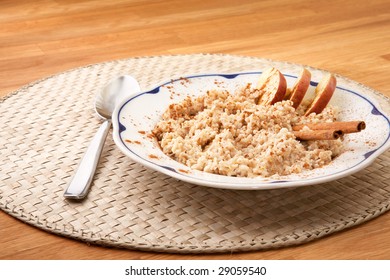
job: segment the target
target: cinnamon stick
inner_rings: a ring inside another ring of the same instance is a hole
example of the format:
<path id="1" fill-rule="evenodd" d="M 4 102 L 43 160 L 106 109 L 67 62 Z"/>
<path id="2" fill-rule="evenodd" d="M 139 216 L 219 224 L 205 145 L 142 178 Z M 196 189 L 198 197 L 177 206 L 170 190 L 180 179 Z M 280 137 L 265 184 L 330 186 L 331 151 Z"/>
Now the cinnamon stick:
<path id="1" fill-rule="evenodd" d="M 311 123 L 293 126 L 292 128 L 294 131 L 298 131 L 302 130 L 305 126 L 312 130 L 339 130 L 343 132 L 341 133 L 351 133 L 360 132 L 360 131 L 365 129 L 366 125 L 364 121 L 349 121 L 345 122 L 340 122 L 318 123 Z"/>
<path id="2" fill-rule="evenodd" d="M 307 130 L 293 131 L 293 132 L 295 136 L 298 140 L 335 140 L 339 138 L 344 134 L 341 130 L 333 130 L 329 129 L 327 130 Z"/>

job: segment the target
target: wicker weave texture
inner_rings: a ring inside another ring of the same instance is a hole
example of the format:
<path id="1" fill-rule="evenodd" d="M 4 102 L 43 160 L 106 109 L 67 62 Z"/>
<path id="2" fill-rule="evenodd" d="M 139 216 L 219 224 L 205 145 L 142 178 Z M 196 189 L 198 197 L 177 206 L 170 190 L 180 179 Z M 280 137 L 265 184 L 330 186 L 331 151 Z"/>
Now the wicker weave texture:
<path id="1" fill-rule="evenodd" d="M 91 190 L 86 200 L 79 202 L 64 200 L 63 195 L 90 141 L 102 121 L 94 115 L 93 100 L 98 91 L 111 79 L 122 74 L 130 74 L 138 80 L 142 88 L 148 88 L 173 76 L 216 71 L 229 72 L 260 69 L 274 62 L 258 58 L 223 55 L 197 55 L 143 57 L 103 63 L 70 70 L 23 87 L 0 102 L 1 120 L 3 124 L 0 134 L 0 209 L 25 222 L 50 232 L 91 243 L 134 249 L 178 253 L 205 253 L 259 250 L 304 243 L 369 220 L 388 210 L 390 199 L 390 151 L 385 152 L 370 166 L 358 174 L 325 184 L 296 188 L 262 191 L 238 191 L 208 188 L 185 183 L 147 169 L 124 156 L 115 146 L 112 139 L 108 137 Z M 383 96 L 383 102 L 389 106 L 390 102 Z"/>

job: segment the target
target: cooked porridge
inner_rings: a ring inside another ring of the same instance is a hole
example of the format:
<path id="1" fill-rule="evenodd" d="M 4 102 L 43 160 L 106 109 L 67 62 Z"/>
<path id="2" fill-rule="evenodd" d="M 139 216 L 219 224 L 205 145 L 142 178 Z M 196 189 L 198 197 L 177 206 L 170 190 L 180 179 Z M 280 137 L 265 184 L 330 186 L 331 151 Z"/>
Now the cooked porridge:
<path id="1" fill-rule="evenodd" d="M 249 85 L 234 93 L 221 90 L 210 90 L 205 95 L 195 98 L 188 97 L 181 102 L 173 104 L 164 112 L 161 121 L 157 123 L 153 131 L 163 152 L 175 160 L 184 164 L 193 169 L 228 176 L 252 177 L 259 176 L 266 177 L 287 175 L 322 167 L 330 163 L 342 150 L 342 139 L 332 140 L 300 141 L 294 134 L 292 127 L 298 124 L 325 122 L 334 122 L 337 118 L 337 109 L 331 106 L 326 107 L 321 113 L 304 116 L 305 103 L 295 110 L 291 101 L 285 100 L 278 102 L 273 105 L 258 105 L 260 91 L 253 88 Z"/>

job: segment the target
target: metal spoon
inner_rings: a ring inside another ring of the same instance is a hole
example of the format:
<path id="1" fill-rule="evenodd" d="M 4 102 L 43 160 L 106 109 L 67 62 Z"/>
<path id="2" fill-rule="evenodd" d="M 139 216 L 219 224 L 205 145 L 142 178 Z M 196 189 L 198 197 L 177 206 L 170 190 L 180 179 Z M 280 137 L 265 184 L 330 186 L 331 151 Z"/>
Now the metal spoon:
<path id="1" fill-rule="evenodd" d="M 140 87 L 137 81 L 133 77 L 126 75 L 117 78 L 108 83 L 96 97 L 95 104 L 95 110 L 98 115 L 105 120 L 93 138 L 70 184 L 64 194 L 64 198 L 77 199 L 83 199 L 87 194 L 90 188 L 93 177 L 103 149 L 104 143 L 111 126 L 111 117 L 116 104 L 125 97 L 137 92 L 140 91 Z"/>

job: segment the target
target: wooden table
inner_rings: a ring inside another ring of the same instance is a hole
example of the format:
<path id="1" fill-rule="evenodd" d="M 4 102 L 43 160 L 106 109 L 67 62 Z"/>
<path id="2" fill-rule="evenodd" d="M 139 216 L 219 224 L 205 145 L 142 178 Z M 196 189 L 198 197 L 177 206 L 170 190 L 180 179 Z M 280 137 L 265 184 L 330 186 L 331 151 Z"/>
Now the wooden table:
<path id="1" fill-rule="evenodd" d="M 390 2 L 386 0 L 365 1 L 361 0 L 331 1 L 289 1 L 285 0 L 257 1 L 253 0 L 227 1 L 178 0 L 158 1 L 135 0 L 105 1 L 83 0 L 79 1 L 57 0 L 21 1 L 2 0 L 0 4 L 0 97 L 32 81 L 72 68 L 105 61 L 138 56 L 196 53 L 221 53 L 254 56 L 286 61 L 318 67 L 351 78 L 390 96 Z M 143 252 L 99 247 L 57 236 L 25 224 L 0 211 L 0 259 L 390 259 L 390 213 L 386 213 L 375 219 L 364 224 L 301 246 L 268 251 L 233 254 L 203 255 L 180 255 Z"/>

